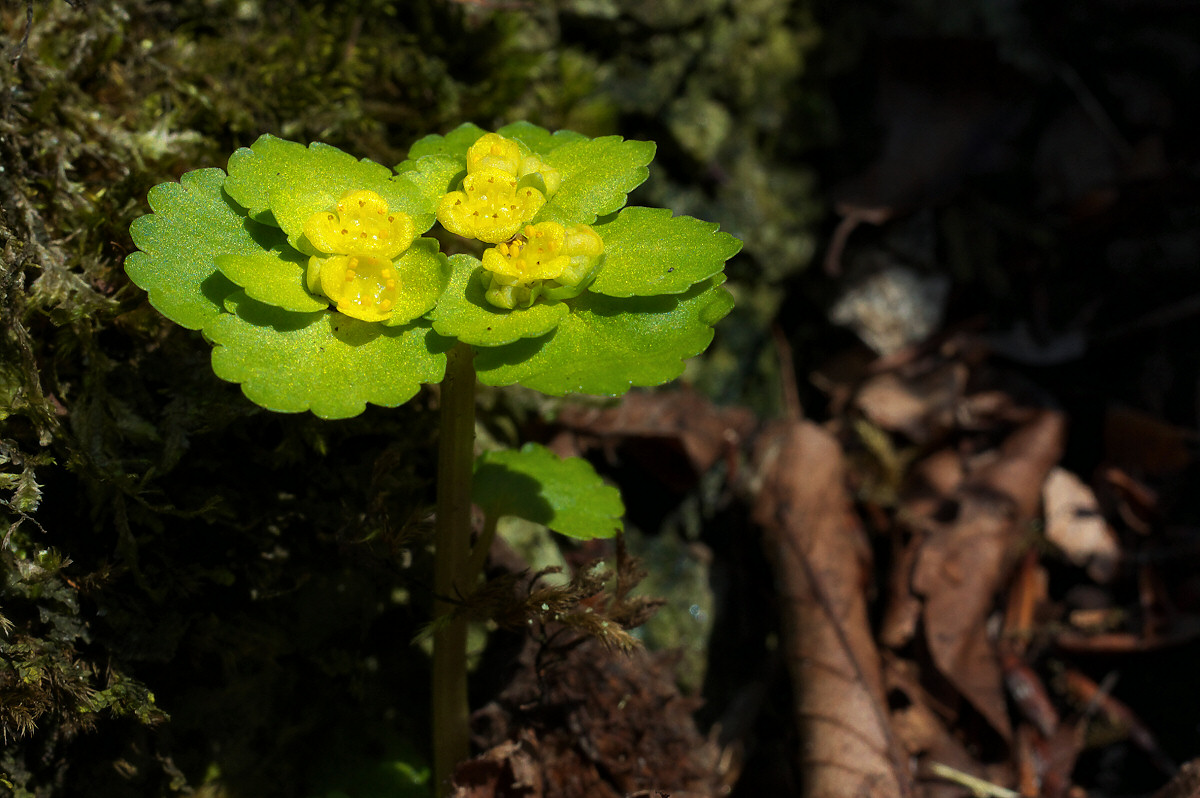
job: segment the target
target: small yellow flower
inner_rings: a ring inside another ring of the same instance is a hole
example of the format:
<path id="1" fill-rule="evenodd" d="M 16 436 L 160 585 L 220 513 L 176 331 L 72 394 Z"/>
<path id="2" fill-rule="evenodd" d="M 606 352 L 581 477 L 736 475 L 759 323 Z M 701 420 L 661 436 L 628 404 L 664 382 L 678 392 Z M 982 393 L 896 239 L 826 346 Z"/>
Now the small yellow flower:
<path id="1" fill-rule="evenodd" d="M 339 255 L 325 260 L 319 265 L 319 291 L 336 304 L 339 311 L 345 314 L 364 321 L 373 322 L 388 320 L 396 303 L 401 283 L 391 260 L 368 255 Z"/>
<path id="2" fill-rule="evenodd" d="M 542 294 L 553 300 L 570 298 L 583 290 L 583 281 L 593 274 L 603 253 L 603 240 L 589 226 L 580 224 L 567 229 L 554 221 L 525 226 L 522 235 L 483 252 L 485 296 L 489 303 L 501 308 L 528 307 Z"/>
<path id="3" fill-rule="evenodd" d="M 556 193 L 561 183 L 561 175 L 559 171 L 547 165 L 537 155 L 527 154 L 522 145 L 494 133 L 487 133 L 479 138 L 467 151 L 467 173 L 471 174 L 486 169 L 497 169 L 517 178 L 519 187 L 529 186 L 539 190 L 547 199 Z"/>
<path id="4" fill-rule="evenodd" d="M 337 310 L 348 316 L 370 322 L 387 321 L 395 305 L 401 286 L 393 261 L 409 248 L 415 238 L 414 223 L 407 214 L 389 211 L 386 201 L 378 194 L 369 190 L 355 190 L 344 193 L 338 201 L 335 212 L 324 211 L 313 214 L 304 222 L 304 234 L 314 248 L 330 256 L 311 256 L 306 276 L 306 285 L 310 291 L 322 294 L 336 304 Z"/>
<path id="5" fill-rule="evenodd" d="M 530 155 L 523 159 L 517 173 L 518 178 L 522 185 L 530 185 L 541 190 L 547 198 L 552 197 L 558 190 L 562 181 L 561 173 L 556 169 L 549 166 L 536 156 Z"/>
<path id="6" fill-rule="evenodd" d="M 464 177 L 461 191 L 450 192 L 443 196 L 436 214 L 438 221 L 452 233 L 490 243 L 498 243 L 510 239 L 535 216 L 545 203 L 544 194 L 533 187 L 519 187 L 516 176 L 495 167 L 482 167 Z"/>
<path id="7" fill-rule="evenodd" d="M 524 236 L 518 236 L 508 243 L 501 243 L 483 252 L 483 266 L 491 273 L 525 282 L 558 278 L 570 263 L 570 258 L 562 252 L 565 235 L 564 227 L 556 223 L 548 222 L 530 226 L 525 227 Z"/>
<path id="8" fill-rule="evenodd" d="M 409 248 L 415 237 L 415 229 L 412 220 L 407 214 L 389 211 L 386 201 L 376 192 L 368 190 L 354 190 L 345 193 L 339 198 L 335 212 L 322 212 L 311 215 L 304 224 L 304 234 L 317 250 L 331 254 L 358 254 L 393 259 Z"/>
<path id="9" fill-rule="evenodd" d="M 485 168 L 494 168 L 516 176 L 522 160 L 522 154 L 518 144 L 495 133 L 488 133 L 480 137 L 467 151 L 467 172 L 472 173 Z"/>

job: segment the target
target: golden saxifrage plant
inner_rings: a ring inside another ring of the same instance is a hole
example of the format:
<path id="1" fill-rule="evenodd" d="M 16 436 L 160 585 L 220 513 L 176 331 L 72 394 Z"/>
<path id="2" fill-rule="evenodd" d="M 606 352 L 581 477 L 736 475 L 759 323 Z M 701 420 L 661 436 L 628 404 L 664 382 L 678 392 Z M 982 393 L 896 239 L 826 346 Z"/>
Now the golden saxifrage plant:
<path id="1" fill-rule="evenodd" d="M 126 259 L 126 272 L 162 314 L 184 327 L 200 331 L 213 344 L 212 370 L 265 409 L 339 419 L 360 414 L 368 402 L 391 408 L 409 401 L 425 383 L 441 383 L 441 397 L 434 588 L 437 595 L 433 669 L 434 769 L 442 791 L 455 763 L 467 755 L 466 619 L 456 616 L 451 598 L 469 594 L 476 584 L 498 515 L 519 515 L 579 539 L 614 536 L 621 530 L 621 498 L 581 459 L 560 460 L 538 446 L 474 457 L 475 385 L 520 385 L 553 395 L 576 393 L 617 396 L 636 386 L 660 385 L 682 374 L 684 360 L 703 351 L 733 304 L 722 269 L 742 243 L 709 223 L 658 208 L 626 207 L 627 194 L 646 179 L 655 144 L 612 136 L 597 138 L 515 122 L 492 133 L 470 124 L 416 141 L 406 160 L 392 169 L 318 142 L 307 146 L 266 135 L 231 156 L 227 169 L 200 169 L 150 190 L 151 214 L 136 219 L 130 231 L 138 250 Z M 442 254 L 437 240 L 423 235 L 435 224 L 482 247 L 482 256 Z M 483 534 L 471 545 L 471 502 L 485 510 Z M 527 495 L 512 486 L 533 485 Z"/>

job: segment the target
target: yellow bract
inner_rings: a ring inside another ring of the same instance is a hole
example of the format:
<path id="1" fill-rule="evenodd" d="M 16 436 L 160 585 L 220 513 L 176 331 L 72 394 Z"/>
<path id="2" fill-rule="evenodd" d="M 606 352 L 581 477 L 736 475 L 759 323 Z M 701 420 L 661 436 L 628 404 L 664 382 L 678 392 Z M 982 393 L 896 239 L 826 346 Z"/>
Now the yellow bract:
<path id="1" fill-rule="evenodd" d="M 372 322 L 388 320 L 396 303 L 400 286 L 393 260 L 407 250 L 415 238 L 414 223 L 407 214 L 389 211 L 386 201 L 378 193 L 368 190 L 352 190 L 339 197 L 335 212 L 317 212 L 304 221 L 304 234 L 313 247 L 333 257 L 311 257 L 305 280 L 308 290 L 322 294 L 335 303 L 339 312 L 364 321 Z"/>
<path id="2" fill-rule="evenodd" d="M 604 250 L 603 241 L 591 227 L 580 224 L 567 229 L 554 221 L 525 226 L 521 235 L 506 243 L 501 243 L 483 253 L 485 299 L 494 306 L 503 308 L 528 307 L 541 295 L 554 300 L 569 298 L 583 290 L 585 280 L 595 272 Z"/>
<path id="3" fill-rule="evenodd" d="M 383 321 L 389 318 L 396 303 L 400 286 L 399 277 L 390 260 L 368 255 L 352 255 L 331 257 L 321 264 L 319 274 L 320 292 L 336 303 L 339 311 L 358 319 L 370 322 Z"/>
<path id="4" fill-rule="evenodd" d="M 544 193 L 547 198 L 552 197 L 558 190 L 562 181 L 561 173 L 556 169 L 549 166 L 536 156 L 530 155 L 523 159 L 517 173 L 518 178 L 528 184 L 536 178 L 540 178 Z"/>
<path id="5" fill-rule="evenodd" d="M 345 193 L 339 198 L 335 212 L 322 212 L 311 215 L 304 224 L 304 234 L 316 249 L 331 254 L 359 254 L 392 259 L 408 249 L 415 237 L 415 231 L 412 220 L 407 214 L 389 211 L 386 201 L 378 194 L 369 190 L 353 190 Z"/>
<path id="6" fill-rule="evenodd" d="M 524 238 L 518 237 L 509 243 L 501 243 L 483 253 L 483 267 L 496 275 L 514 278 L 522 282 L 557 278 L 570 263 L 570 258 L 562 252 L 565 235 L 563 227 L 557 223 L 548 222 L 525 227 Z"/>
<path id="7" fill-rule="evenodd" d="M 450 192 L 443 196 L 437 211 L 437 220 L 448 230 L 459 235 L 491 243 L 498 243 L 512 238 L 545 204 L 545 196 L 533 187 L 519 188 L 516 176 L 494 167 L 483 167 L 469 174 L 463 180 L 462 190 Z"/>
<path id="8" fill-rule="evenodd" d="M 485 168 L 498 169 L 512 175 L 517 175 L 522 158 L 519 146 L 514 142 L 494 133 L 487 133 L 479 138 L 467 151 L 467 172 L 472 173 Z"/>

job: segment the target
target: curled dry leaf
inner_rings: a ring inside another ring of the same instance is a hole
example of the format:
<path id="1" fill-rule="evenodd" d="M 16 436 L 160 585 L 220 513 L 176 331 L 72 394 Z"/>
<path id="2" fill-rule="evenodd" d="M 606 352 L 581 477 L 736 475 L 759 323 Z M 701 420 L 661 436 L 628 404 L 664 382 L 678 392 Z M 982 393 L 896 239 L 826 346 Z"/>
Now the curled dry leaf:
<path id="1" fill-rule="evenodd" d="M 850 500 L 845 488 L 842 453 L 835 439 L 821 428 L 809 422 L 781 422 L 763 434 L 756 451 L 755 466 L 763 480 L 754 507 L 754 519 L 764 527 L 765 546 L 777 576 L 782 605 L 785 653 L 795 687 L 795 714 L 804 742 L 798 755 L 799 769 L 808 780 L 803 794 L 811 797 L 868 795 L 883 798 L 912 794 L 905 757 L 890 730 L 885 706 L 879 655 L 871 636 L 863 587 L 869 582 L 869 554 L 861 525 L 850 509 Z"/>
<path id="2" fill-rule="evenodd" d="M 983 779 L 989 776 L 950 730 L 942 717 L 945 708 L 939 706 L 920 685 L 918 669 L 916 664 L 886 655 L 884 662 L 884 679 L 892 709 L 891 724 L 900 745 L 909 756 L 917 758 L 922 770 L 926 770 L 935 762 Z M 924 798 L 960 798 L 962 791 L 957 785 L 940 780 L 929 780 L 921 783 L 919 794 Z"/>
<path id="3" fill-rule="evenodd" d="M 997 458 L 967 478 L 958 493 L 959 504 L 956 519 L 947 525 L 928 520 L 931 532 L 917 558 L 913 576 L 913 589 L 924 597 L 923 619 L 928 645 L 936 667 L 1005 739 L 1011 739 L 1012 730 L 1004 690 L 1004 676 L 993 641 L 989 639 L 986 620 L 992 611 L 997 594 L 1009 576 L 1013 550 L 1025 534 L 1038 509 L 1043 481 L 1062 453 L 1066 422 L 1060 413 L 1042 410 L 1005 440 Z"/>

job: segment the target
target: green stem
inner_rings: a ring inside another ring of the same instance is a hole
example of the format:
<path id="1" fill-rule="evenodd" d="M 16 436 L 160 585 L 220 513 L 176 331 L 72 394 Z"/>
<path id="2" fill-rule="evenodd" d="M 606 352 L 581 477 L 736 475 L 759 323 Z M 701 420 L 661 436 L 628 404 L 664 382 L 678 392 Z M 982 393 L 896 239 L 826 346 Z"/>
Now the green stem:
<path id="1" fill-rule="evenodd" d="M 476 542 L 462 571 L 463 584 L 474 586 L 483 570 L 491 545 L 496 533 L 498 520 L 497 516 L 487 515 L 484 520 L 484 525 Z"/>
<path id="2" fill-rule="evenodd" d="M 474 455 L 475 405 L 475 375 L 472 349 L 460 342 L 449 352 L 446 375 L 441 385 L 434 578 L 434 609 L 435 625 L 432 670 L 432 714 L 435 789 L 438 796 L 448 795 L 450 778 L 457 763 L 467 758 L 469 751 L 469 736 L 467 682 L 467 621 L 461 617 L 441 618 L 454 610 L 454 599 L 471 590 L 473 585 L 460 582 L 470 546 L 471 520 L 471 486 Z"/>

